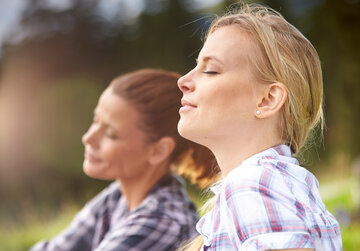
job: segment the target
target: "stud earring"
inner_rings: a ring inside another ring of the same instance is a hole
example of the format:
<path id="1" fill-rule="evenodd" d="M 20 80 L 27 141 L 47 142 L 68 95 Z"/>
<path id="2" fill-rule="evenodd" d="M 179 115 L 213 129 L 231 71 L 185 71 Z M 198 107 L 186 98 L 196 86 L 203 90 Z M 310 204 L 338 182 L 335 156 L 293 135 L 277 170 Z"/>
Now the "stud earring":
<path id="1" fill-rule="evenodd" d="M 260 110 L 257 110 L 256 113 L 256 115 L 260 115 L 261 114 Z"/>

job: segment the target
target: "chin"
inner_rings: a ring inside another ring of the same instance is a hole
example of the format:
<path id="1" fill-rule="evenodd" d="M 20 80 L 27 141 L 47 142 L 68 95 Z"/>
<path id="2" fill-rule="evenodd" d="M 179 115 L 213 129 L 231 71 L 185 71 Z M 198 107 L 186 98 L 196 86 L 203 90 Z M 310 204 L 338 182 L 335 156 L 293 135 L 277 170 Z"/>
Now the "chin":
<path id="1" fill-rule="evenodd" d="M 191 137 L 189 137 L 191 129 L 190 130 L 189 126 L 183 124 L 185 123 L 182 123 L 181 118 L 180 120 L 177 127 L 178 131 L 181 137 L 182 136 L 184 138 L 192 141 Z"/>
<path id="2" fill-rule="evenodd" d="M 199 144 L 203 145 L 199 137 L 201 132 L 201 131 L 194 130 L 194 128 L 193 128 L 188 125 L 184 125 L 180 120 L 178 124 L 178 131 L 180 135 L 181 136 L 186 139 Z"/>
<path id="3" fill-rule="evenodd" d="M 89 177 L 98 179 L 98 176 L 96 172 L 90 168 L 84 165 L 83 166 L 83 172 Z"/>
<path id="4" fill-rule="evenodd" d="M 104 176 L 104 170 L 100 168 L 92 167 L 94 166 L 89 165 L 89 163 L 84 163 L 83 166 L 83 172 L 89 177 L 96 179 L 105 180 L 109 180 L 102 176 Z"/>

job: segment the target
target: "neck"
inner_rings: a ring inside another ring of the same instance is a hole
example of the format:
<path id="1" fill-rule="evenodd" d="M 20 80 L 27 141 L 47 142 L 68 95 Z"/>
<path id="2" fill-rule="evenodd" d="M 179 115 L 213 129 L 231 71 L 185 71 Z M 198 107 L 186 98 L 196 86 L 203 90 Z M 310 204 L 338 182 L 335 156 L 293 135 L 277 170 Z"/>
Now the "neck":
<path id="1" fill-rule="evenodd" d="M 274 146 L 278 145 L 282 143 L 281 139 L 276 132 L 276 130 L 272 130 L 264 124 L 259 124 L 260 126 L 252 128 L 244 133 L 240 133 L 236 135 L 230 134 L 229 135 L 220 137 L 213 141 L 215 143 L 208 146 L 210 150 L 214 153 L 219 166 L 224 178 L 232 170 L 242 164 L 243 161 L 254 155 Z"/>
<path id="2" fill-rule="evenodd" d="M 127 203 L 129 212 L 131 211 L 139 206 L 146 197 L 152 188 L 168 171 L 168 163 L 164 163 L 160 165 L 155 167 L 155 166 L 147 167 L 143 170 L 149 170 L 142 175 L 142 176 L 131 179 L 119 179 L 118 181 L 121 188 L 122 195 L 126 198 Z"/>

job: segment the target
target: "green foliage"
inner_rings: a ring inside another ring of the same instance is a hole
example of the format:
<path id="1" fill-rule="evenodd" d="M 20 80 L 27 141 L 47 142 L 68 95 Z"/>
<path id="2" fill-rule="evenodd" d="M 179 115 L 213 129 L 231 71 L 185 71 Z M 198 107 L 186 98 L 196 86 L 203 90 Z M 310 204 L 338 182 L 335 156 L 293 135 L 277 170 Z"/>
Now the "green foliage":
<path id="1" fill-rule="evenodd" d="M 22 251 L 29 250 L 31 246 L 35 243 L 41 240 L 47 240 L 53 237 L 66 227 L 70 223 L 76 212 L 79 208 L 73 205 L 68 205 L 59 212 L 53 215 L 55 216 L 50 220 L 46 218 L 50 216 L 39 215 L 33 214 L 25 216 L 26 220 L 22 225 L 9 226 L 5 226 L 3 223 L 0 227 L 0 250 Z"/>
<path id="2" fill-rule="evenodd" d="M 359 223 L 355 223 L 349 226 L 343 227 L 342 226 L 341 230 L 343 242 L 343 250 L 348 251 L 355 251 L 359 250 L 360 246 L 360 237 L 359 239 L 360 233 L 360 227 Z"/>
<path id="3" fill-rule="evenodd" d="M 343 1 L 329 0 L 319 6 L 301 18 L 301 24 L 307 24 L 306 34 L 315 46 L 323 63 L 324 86 L 326 110 L 326 117 L 328 129 L 326 135 L 327 155 L 330 156 L 340 150 L 344 150 L 350 153 L 354 157 L 360 153 L 360 135 L 357 131 L 360 120 L 358 113 L 360 109 L 360 100 L 356 94 L 360 92 L 358 81 L 358 77 L 360 74 L 360 52 L 357 48 L 360 43 L 360 34 L 358 30 L 360 23 L 360 1 Z"/>
<path id="4" fill-rule="evenodd" d="M 331 183 L 320 184 L 320 192 L 327 208 L 331 212 L 335 214 L 337 210 L 342 209 L 348 212 L 348 213 L 356 211 L 358 207 L 359 191 L 359 182 L 356 177 L 352 176 L 345 179 L 337 180 L 332 180 Z"/>

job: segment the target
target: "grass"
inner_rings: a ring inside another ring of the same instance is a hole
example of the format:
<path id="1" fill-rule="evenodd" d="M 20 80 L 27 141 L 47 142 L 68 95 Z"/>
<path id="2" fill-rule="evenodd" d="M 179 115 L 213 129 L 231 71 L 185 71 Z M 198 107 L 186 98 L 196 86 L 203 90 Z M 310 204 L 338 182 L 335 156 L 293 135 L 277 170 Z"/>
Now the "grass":
<path id="1" fill-rule="evenodd" d="M 68 225 L 79 208 L 72 205 L 68 205 L 63 208 L 56 217 L 51 220 L 41 219 L 40 215 L 36 216 L 30 216 L 26 217 L 26 221 L 21 225 L 13 225 L 13 226 L 6 224 L 1 224 L 0 229 L 0 250 L 19 251 L 29 250 L 32 245 L 38 241 L 41 240 L 49 239 L 57 234 Z"/>
<path id="2" fill-rule="evenodd" d="M 360 223 L 356 220 L 350 218 L 354 213 L 359 204 L 359 182 L 354 176 L 348 175 L 345 177 L 337 177 L 337 179 L 325 179 L 320 182 L 320 191 L 325 204 L 329 211 L 335 215 L 340 222 L 343 241 L 343 249 L 346 251 L 356 251 L 360 250 Z M 26 219 L 23 225 L 12 225 L 0 224 L 0 250 L 22 251 L 27 250 L 35 243 L 42 239 L 48 239 L 54 236 L 67 226 L 75 214 L 80 208 L 71 204 L 63 207 L 57 215 L 50 220 L 42 218 L 40 215 L 36 216 L 29 214 Z M 195 191 L 190 191 L 190 197 L 196 198 Z M 200 206 L 203 201 L 199 201 L 196 206 Z"/>
<path id="3" fill-rule="evenodd" d="M 349 176 L 346 178 L 332 180 L 320 185 L 320 192 L 322 196 L 323 201 L 327 208 L 337 219 L 340 223 L 341 227 L 341 231 L 343 243 L 343 250 L 348 251 L 356 251 L 360 250 L 360 223 L 359 221 L 360 215 L 355 215 L 360 213 L 359 208 L 360 190 L 360 186 L 359 181 L 356 176 Z"/>
<path id="4" fill-rule="evenodd" d="M 360 226 L 359 222 L 357 222 L 345 227 L 342 227 L 341 230 L 343 242 L 343 250 L 346 251 L 356 251 L 360 250 L 360 237 L 359 239 L 360 233 Z"/>

